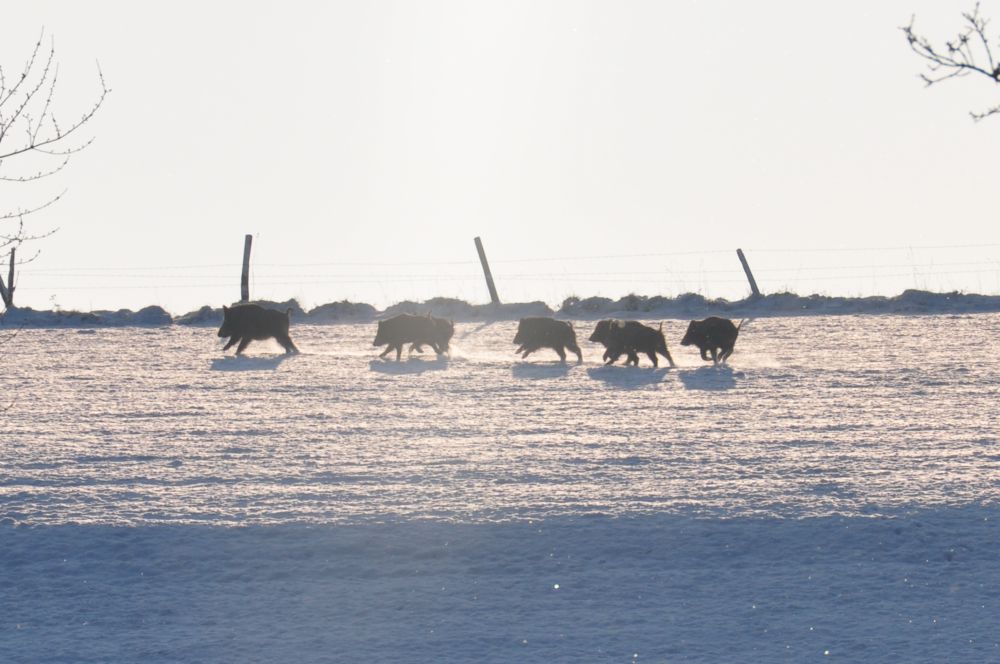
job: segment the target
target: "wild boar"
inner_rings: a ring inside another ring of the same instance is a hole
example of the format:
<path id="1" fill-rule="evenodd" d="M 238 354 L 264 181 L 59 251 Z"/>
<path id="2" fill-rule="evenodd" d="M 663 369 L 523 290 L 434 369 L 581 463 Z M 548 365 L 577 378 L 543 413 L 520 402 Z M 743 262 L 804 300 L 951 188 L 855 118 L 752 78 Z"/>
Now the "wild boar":
<path id="1" fill-rule="evenodd" d="M 513 343 L 518 344 L 517 353 L 522 353 L 522 360 L 531 353 L 543 348 L 552 348 L 559 356 L 561 361 L 565 361 L 566 357 L 565 348 L 577 354 L 578 361 L 582 362 L 582 352 L 577 344 L 575 331 L 570 323 L 545 317 L 530 317 L 521 319 Z"/>
<path id="2" fill-rule="evenodd" d="M 684 346 L 694 345 L 699 348 L 702 360 L 710 360 L 706 353 L 711 353 L 711 359 L 715 364 L 724 363 L 732 353 L 740 329 L 744 321 L 737 326 L 731 320 L 717 317 L 709 317 L 703 320 L 691 321 L 683 338 L 679 343 Z"/>
<path id="3" fill-rule="evenodd" d="M 598 321 L 589 340 L 603 344 L 606 349 L 603 357 L 608 365 L 615 363 L 623 353 L 627 354 L 626 365 L 631 364 L 638 366 L 639 359 L 638 353 L 645 353 L 650 359 L 654 367 L 658 366 L 657 353 L 665 357 L 671 367 L 675 366 L 666 344 L 661 322 L 658 330 L 636 321 L 609 320 Z"/>
<path id="4" fill-rule="evenodd" d="M 223 352 L 238 343 L 236 355 L 240 355 L 252 340 L 262 340 L 273 338 L 284 347 L 286 353 L 299 352 L 289 335 L 290 309 L 284 312 L 264 308 L 254 304 L 242 304 L 231 307 L 223 306 L 224 320 L 218 332 L 218 337 L 231 337 L 223 348 Z"/>
<path id="5" fill-rule="evenodd" d="M 407 343 L 411 343 L 411 350 L 420 350 L 422 345 L 429 345 L 439 356 L 449 351 L 450 340 L 454 333 L 454 321 L 429 316 L 420 316 L 409 314 L 400 314 L 387 320 L 379 321 L 376 336 L 372 346 L 388 345 L 379 357 L 383 358 L 394 349 L 396 350 L 396 361 L 400 360 L 402 348 Z"/>

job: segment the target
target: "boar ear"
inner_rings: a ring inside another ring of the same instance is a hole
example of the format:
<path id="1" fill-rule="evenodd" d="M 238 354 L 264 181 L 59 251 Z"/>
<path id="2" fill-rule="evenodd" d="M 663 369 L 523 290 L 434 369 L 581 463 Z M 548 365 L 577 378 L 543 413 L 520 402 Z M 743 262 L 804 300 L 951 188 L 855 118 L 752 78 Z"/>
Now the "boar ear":
<path id="1" fill-rule="evenodd" d="M 225 305 L 222 306 L 223 312 L 227 312 L 228 311 L 228 307 Z"/>

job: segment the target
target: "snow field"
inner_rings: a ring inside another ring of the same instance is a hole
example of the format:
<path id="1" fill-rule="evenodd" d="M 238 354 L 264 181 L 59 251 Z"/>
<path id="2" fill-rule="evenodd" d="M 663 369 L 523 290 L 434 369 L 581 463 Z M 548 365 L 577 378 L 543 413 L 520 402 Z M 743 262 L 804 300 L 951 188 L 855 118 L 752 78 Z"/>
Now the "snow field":
<path id="1" fill-rule="evenodd" d="M 301 355 L 284 358 L 271 343 L 253 343 L 245 358 L 223 357 L 213 328 L 23 329 L 7 348 L 0 390 L 15 399 L 0 436 L 0 660 L 16 662 L 335 661 L 1000 661 L 995 619 L 1000 602 L 996 556 L 1000 455 L 997 449 L 998 360 L 987 351 L 1000 330 L 1000 315 L 757 318 L 744 328 L 729 368 L 713 368 L 677 343 L 687 322 L 668 319 L 664 327 L 678 369 L 602 367 L 600 347 L 585 341 L 593 323 L 576 322 L 586 362 L 559 364 L 548 350 L 519 361 L 511 342 L 517 322 L 459 323 L 450 360 L 427 355 L 398 363 L 375 360 L 374 324 L 291 327 Z"/>

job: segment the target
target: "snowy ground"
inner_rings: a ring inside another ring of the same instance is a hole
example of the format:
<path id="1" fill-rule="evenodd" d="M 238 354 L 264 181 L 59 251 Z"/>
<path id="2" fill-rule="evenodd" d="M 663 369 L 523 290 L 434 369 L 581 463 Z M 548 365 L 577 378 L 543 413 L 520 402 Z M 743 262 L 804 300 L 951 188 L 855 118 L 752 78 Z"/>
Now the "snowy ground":
<path id="1" fill-rule="evenodd" d="M 425 356 L 396 364 L 375 359 L 373 324 L 292 327 L 301 355 L 285 358 L 271 342 L 251 345 L 248 358 L 223 357 L 213 328 L 24 329 L 4 347 L 0 392 L 14 401 L 0 432 L 0 662 L 654 661 L 658 662 L 783 661 L 1000 661 L 1000 561 L 1000 455 L 997 420 L 1000 362 L 992 348 L 1000 330 L 1000 314 L 762 318 L 746 325 L 729 369 L 704 366 L 695 351 L 670 344 L 678 369 L 601 367 L 600 348 L 583 341 L 585 363 L 558 364 L 547 350 L 520 362 L 513 353 L 514 322 L 459 323 L 450 361 Z M 681 338 L 686 322 L 667 320 L 668 342 Z M 584 339 L 593 323 L 577 323 Z"/>

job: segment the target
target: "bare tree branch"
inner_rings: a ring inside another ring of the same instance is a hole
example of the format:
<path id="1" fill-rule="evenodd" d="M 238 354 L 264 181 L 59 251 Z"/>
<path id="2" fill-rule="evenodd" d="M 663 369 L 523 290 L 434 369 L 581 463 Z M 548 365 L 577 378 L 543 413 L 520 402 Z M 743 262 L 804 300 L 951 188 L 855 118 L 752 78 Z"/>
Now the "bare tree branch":
<path id="1" fill-rule="evenodd" d="M 0 221 L 18 218 L 38 212 L 49 207 L 61 199 L 66 190 L 42 204 L 30 209 L 19 209 L 12 212 L 0 213 Z"/>
<path id="2" fill-rule="evenodd" d="M 910 25 L 901 28 L 905 35 L 911 50 L 926 62 L 928 72 L 919 74 L 927 87 L 954 78 L 975 74 L 987 77 L 995 83 L 1000 84 L 1000 65 L 995 58 L 986 33 L 989 21 L 980 15 L 980 3 L 977 1 L 972 11 L 961 14 L 966 26 L 955 38 L 945 42 L 943 46 L 936 46 L 927 38 L 914 31 L 915 17 L 911 18 Z M 1000 103 L 981 112 L 969 112 L 974 120 L 978 121 L 1000 112 Z"/>
<path id="3" fill-rule="evenodd" d="M 39 51 L 41 47 L 42 39 L 44 35 L 44 28 L 29 59 L 25 66 L 24 70 L 17 82 L 9 91 L 6 87 L 6 80 L 3 78 L 3 84 L 0 88 L 0 110 L 16 94 L 19 88 L 27 78 L 33 67 Z"/>
<path id="4" fill-rule="evenodd" d="M 23 67 L 17 75 L 12 76 L 0 66 L 0 166 L 5 167 L 0 179 L 0 184 L 30 182 L 45 179 L 63 171 L 72 156 L 89 146 L 95 140 L 82 134 L 81 129 L 93 119 L 110 92 L 98 62 L 96 75 L 100 86 L 95 99 L 75 121 L 62 126 L 57 119 L 56 103 L 60 79 L 54 40 L 50 38 L 47 51 L 43 46 L 45 33 L 43 29 Z M 0 226 L 17 219 L 16 228 L 0 231 L 0 258 L 9 259 L 8 285 L 0 277 L 0 294 L 8 309 L 13 306 L 14 282 L 14 268 L 37 258 L 37 252 L 26 260 L 18 255 L 24 243 L 45 238 L 55 232 L 29 233 L 25 230 L 25 218 L 48 208 L 63 197 L 64 192 L 28 208 L 0 209 Z M 31 160 L 13 159 L 30 153 L 38 154 L 33 172 L 23 173 L 10 172 L 9 164 L 14 163 L 23 168 Z"/>
<path id="5" fill-rule="evenodd" d="M 27 182 L 42 179 L 60 172 L 69 163 L 69 155 L 66 155 L 61 163 L 57 166 L 47 171 L 39 171 L 34 174 L 15 177 L 7 177 L 0 174 L 0 182 Z M 3 161 L 0 159 L 0 169 L 3 165 Z"/>
<path id="6" fill-rule="evenodd" d="M 39 72 L 36 66 L 42 62 L 40 58 L 42 41 L 40 36 L 19 78 L 12 86 L 8 87 L 0 69 L 0 160 L 33 151 L 48 155 L 68 156 L 89 146 L 93 139 L 87 139 L 76 145 L 69 144 L 67 140 L 91 120 L 103 104 L 110 91 L 98 62 L 97 73 L 100 90 L 95 101 L 78 119 L 67 127 L 61 127 L 56 118 L 54 104 L 59 78 L 58 66 L 55 61 L 55 46 L 53 40 Z M 21 131 L 22 139 L 11 143 L 14 129 Z M 11 109 L 8 115 L 3 108 L 8 105 Z"/>

